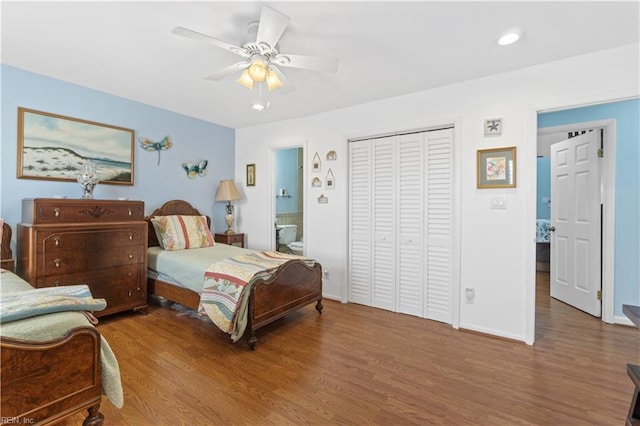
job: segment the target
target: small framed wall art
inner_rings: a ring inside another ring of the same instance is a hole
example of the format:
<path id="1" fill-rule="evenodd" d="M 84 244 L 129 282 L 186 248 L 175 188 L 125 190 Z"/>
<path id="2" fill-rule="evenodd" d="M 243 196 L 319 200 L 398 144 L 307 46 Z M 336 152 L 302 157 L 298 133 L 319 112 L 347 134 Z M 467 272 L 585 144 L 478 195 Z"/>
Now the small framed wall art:
<path id="1" fill-rule="evenodd" d="M 477 188 L 483 189 L 490 188 L 511 188 L 516 187 L 517 162 L 516 155 L 516 147 L 508 147 L 504 148 L 500 148 L 480 150 L 477 151 Z"/>
<path id="2" fill-rule="evenodd" d="M 247 164 L 246 167 L 246 186 L 255 186 L 256 184 L 256 165 L 254 164 Z"/>
<path id="3" fill-rule="evenodd" d="M 321 171 L 321 162 L 319 154 L 316 152 L 312 160 L 312 172 L 316 172 L 316 173 Z"/>
<path id="4" fill-rule="evenodd" d="M 502 118 L 492 118 L 484 120 L 484 135 L 487 136 L 501 135 L 503 128 L 503 122 Z"/>
<path id="5" fill-rule="evenodd" d="M 334 189 L 335 183 L 335 178 L 331 168 L 329 168 L 325 181 L 325 188 L 328 189 Z"/>

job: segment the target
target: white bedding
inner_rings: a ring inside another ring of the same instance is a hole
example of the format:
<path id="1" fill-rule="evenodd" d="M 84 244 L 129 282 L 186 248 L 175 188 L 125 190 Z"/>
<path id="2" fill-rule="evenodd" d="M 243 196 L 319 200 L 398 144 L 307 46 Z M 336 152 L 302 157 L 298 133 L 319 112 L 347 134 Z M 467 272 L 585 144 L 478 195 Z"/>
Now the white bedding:
<path id="1" fill-rule="evenodd" d="M 156 246 L 148 248 L 148 262 L 149 276 L 152 277 L 156 276 L 165 281 L 182 286 L 200 294 L 202 290 L 204 274 L 207 268 L 213 263 L 223 259 L 252 252 L 251 250 L 235 246 L 220 243 L 216 243 L 211 247 L 192 249 L 168 251 Z"/>

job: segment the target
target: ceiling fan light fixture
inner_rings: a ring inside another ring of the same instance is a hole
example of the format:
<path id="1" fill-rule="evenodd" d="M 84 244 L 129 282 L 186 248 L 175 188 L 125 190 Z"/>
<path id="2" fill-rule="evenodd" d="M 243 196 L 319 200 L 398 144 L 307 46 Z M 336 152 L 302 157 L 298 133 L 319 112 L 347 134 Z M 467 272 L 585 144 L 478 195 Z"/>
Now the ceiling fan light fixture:
<path id="1" fill-rule="evenodd" d="M 266 82 L 268 90 L 271 91 L 283 86 L 284 84 L 280 79 L 275 71 L 271 70 L 269 70 L 269 71 L 266 78 Z"/>
<path id="2" fill-rule="evenodd" d="M 255 82 L 263 82 L 266 80 L 268 72 L 267 68 L 262 60 L 256 59 L 247 69 L 249 77 Z"/>
<path id="3" fill-rule="evenodd" d="M 245 69 L 239 79 L 236 80 L 238 83 L 247 88 L 252 91 L 254 81 L 250 76 L 248 69 Z"/>
<path id="4" fill-rule="evenodd" d="M 254 110 L 258 112 L 262 112 L 264 109 L 269 108 L 270 104 L 269 102 L 264 103 L 258 102 L 256 102 L 251 105 L 251 106 Z"/>

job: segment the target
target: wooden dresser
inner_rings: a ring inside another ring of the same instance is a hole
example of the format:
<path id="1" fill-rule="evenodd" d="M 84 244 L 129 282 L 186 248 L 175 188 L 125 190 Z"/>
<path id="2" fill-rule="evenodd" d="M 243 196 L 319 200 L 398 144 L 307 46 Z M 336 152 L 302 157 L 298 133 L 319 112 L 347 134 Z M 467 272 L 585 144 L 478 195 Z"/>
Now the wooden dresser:
<path id="1" fill-rule="evenodd" d="M 107 302 L 106 310 L 94 313 L 101 316 L 131 309 L 147 313 L 147 224 L 144 220 L 144 203 L 140 201 L 126 201 L 86 199 L 61 199 L 38 198 L 22 200 L 22 222 L 17 227 L 17 273 L 36 288 L 65 285 L 87 284 L 95 298 L 104 298 Z"/>

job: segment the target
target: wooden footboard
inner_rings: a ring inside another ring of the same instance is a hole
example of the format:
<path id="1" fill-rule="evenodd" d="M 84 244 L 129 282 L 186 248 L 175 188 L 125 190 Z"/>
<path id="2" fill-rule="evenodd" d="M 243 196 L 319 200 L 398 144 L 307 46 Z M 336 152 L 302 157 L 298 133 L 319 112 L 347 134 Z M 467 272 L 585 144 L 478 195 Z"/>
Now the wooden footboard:
<path id="1" fill-rule="evenodd" d="M 101 397 L 100 334 L 94 327 L 78 327 L 70 330 L 63 338 L 46 341 L 36 342 L 4 337 L 0 339 L 1 356 L 0 377 L 1 386 L 0 407 L 1 424 L 51 424 L 84 410 L 89 410 L 83 425 L 102 425 L 104 416 L 99 412 Z"/>
<path id="2" fill-rule="evenodd" d="M 287 314 L 316 301 L 316 308 L 321 314 L 322 308 L 322 277 L 321 266 L 318 262 L 312 267 L 300 260 L 291 260 L 281 266 L 278 270 L 270 279 L 256 282 L 250 295 L 249 307 L 248 341 L 252 351 L 255 347 L 256 339 L 254 331 L 280 318 Z"/>

